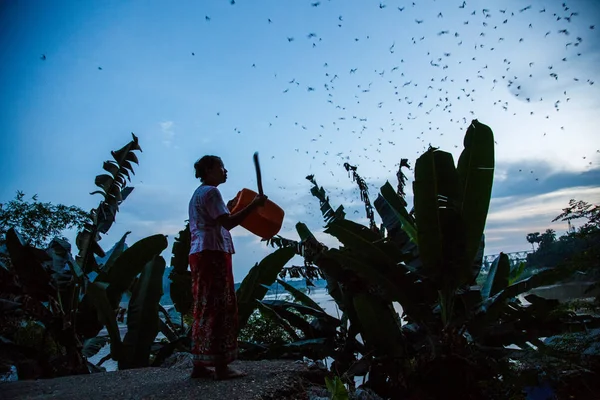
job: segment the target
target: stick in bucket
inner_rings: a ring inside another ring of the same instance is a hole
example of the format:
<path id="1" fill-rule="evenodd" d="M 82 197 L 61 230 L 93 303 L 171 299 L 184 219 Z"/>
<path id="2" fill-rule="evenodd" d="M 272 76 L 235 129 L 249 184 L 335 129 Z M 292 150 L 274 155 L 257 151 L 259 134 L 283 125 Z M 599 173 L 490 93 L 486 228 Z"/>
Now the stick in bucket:
<path id="1" fill-rule="evenodd" d="M 259 195 L 263 195 L 262 179 L 261 175 L 261 171 L 259 161 L 258 152 L 255 152 L 253 156 L 257 179 L 258 191 Z"/>

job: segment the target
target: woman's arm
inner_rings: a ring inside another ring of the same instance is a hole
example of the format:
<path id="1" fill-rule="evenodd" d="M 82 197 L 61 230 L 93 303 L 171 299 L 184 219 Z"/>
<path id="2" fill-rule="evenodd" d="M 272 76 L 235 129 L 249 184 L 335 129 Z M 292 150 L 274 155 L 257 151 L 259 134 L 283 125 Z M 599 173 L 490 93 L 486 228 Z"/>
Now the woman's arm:
<path id="1" fill-rule="evenodd" d="M 237 226 L 256 208 L 263 205 L 267 199 L 267 196 L 262 195 L 257 195 L 250 204 L 238 212 L 234 214 L 223 214 L 217 218 L 217 222 L 226 229 L 230 230 Z"/>

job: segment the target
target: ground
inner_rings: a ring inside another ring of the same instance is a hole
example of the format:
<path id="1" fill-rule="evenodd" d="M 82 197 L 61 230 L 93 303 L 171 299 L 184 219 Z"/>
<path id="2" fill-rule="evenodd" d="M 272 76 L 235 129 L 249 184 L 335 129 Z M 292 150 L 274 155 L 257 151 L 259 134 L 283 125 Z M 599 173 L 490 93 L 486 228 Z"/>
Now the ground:
<path id="1" fill-rule="evenodd" d="M 192 370 L 185 365 L 180 365 L 169 368 L 148 368 L 63 377 L 54 379 L 31 381 L 22 381 L 0 384 L 0 399 L 137 399 L 201 399 L 205 400 L 262 399 L 308 399 L 307 390 L 312 382 L 324 384 L 324 377 L 321 371 L 308 369 L 306 365 L 290 361 L 278 360 L 264 361 L 237 361 L 231 366 L 248 373 L 247 377 L 226 381 L 214 381 L 210 379 L 193 380 L 188 377 Z"/>

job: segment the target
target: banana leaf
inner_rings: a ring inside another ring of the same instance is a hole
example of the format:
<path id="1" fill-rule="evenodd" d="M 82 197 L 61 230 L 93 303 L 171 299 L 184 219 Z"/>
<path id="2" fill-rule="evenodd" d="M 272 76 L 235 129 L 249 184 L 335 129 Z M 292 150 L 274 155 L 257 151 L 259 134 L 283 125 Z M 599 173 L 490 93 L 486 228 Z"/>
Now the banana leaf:
<path id="1" fill-rule="evenodd" d="M 128 166 L 128 169 L 132 170 L 131 165 L 128 161 L 132 161 L 138 164 L 137 158 L 133 152 L 135 150 L 143 151 L 139 145 L 138 138 L 132 132 L 132 140 L 120 149 L 115 151 L 111 151 L 111 153 L 116 162 L 121 166 Z"/>
<path id="2" fill-rule="evenodd" d="M 166 263 L 163 257 L 155 255 L 153 259 L 145 265 L 132 293 L 129 303 L 127 321 L 127 332 L 123 341 L 123 356 L 119 361 L 119 369 L 138 368 L 148 366 L 151 347 L 159 331 L 159 302 L 162 296 L 162 282 Z"/>
<path id="3" fill-rule="evenodd" d="M 475 317 L 472 322 L 473 329 L 480 329 L 486 325 L 490 321 L 495 321 L 502 310 L 507 300 L 535 288 L 553 284 L 570 276 L 573 272 L 572 268 L 556 267 L 558 268 L 544 270 L 525 279 L 511 285 L 485 300 L 478 307 Z"/>
<path id="4" fill-rule="evenodd" d="M 331 274 L 331 269 L 335 267 L 328 268 L 326 267 L 331 266 L 331 260 L 328 261 L 324 259 L 320 261 L 322 255 L 318 255 L 314 261 L 315 265 L 319 266 L 321 272 L 327 283 L 327 289 L 328 293 L 334 300 L 339 307 L 344 308 L 340 305 L 343 303 L 343 294 L 339 283 Z M 317 241 L 314 235 L 304 223 L 298 222 L 296 225 L 297 232 L 302 242 L 304 243 L 308 241 Z"/>
<path id="5" fill-rule="evenodd" d="M 172 251 L 171 266 L 176 273 L 184 273 L 188 271 L 189 262 L 189 258 L 191 243 L 191 236 L 190 232 L 189 223 L 187 223 L 184 229 L 180 231 L 178 235 L 175 239 L 173 244 Z"/>
<path id="6" fill-rule="evenodd" d="M 100 174 L 102 175 L 97 175 L 95 179 L 95 185 L 101 188 L 105 198 L 106 198 L 115 179 L 112 175 L 104 174 Z"/>
<path id="7" fill-rule="evenodd" d="M 326 343 L 326 339 L 322 338 L 317 338 L 319 339 L 310 339 L 298 341 L 287 344 L 282 345 L 282 347 L 291 348 L 299 348 L 305 346 L 316 346 L 323 345 Z"/>
<path id="8" fill-rule="evenodd" d="M 382 239 L 379 235 L 365 226 L 361 225 L 349 220 L 334 220 L 326 227 L 325 232 L 337 238 L 345 247 L 354 253 L 367 256 L 372 262 L 381 265 L 394 265 L 396 261 L 378 246 L 372 242 Z"/>
<path id="9" fill-rule="evenodd" d="M 291 302 L 283 300 L 262 300 L 262 303 L 267 305 L 273 309 L 277 311 L 283 309 L 291 308 L 304 315 L 308 315 L 313 316 L 317 318 L 327 319 L 334 323 L 339 324 L 340 321 L 336 318 L 328 314 L 322 310 L 313 308 L 302 304 Z"/>
<path id="10" fill-rule="evenodd" d="M 379 355 L 383 355 L 397 357 L 404 355 L 404 349 L 405 345 L 401 330 L 399 319 L 392 306 L 391 303 L 385 303 L 366 293 L 354 294 L 353 302 L 361 327 L 361 336 L 369 348 L 378 351 Z"/>
<path id="11" fill-rule="evenodd" d="M 494 152 L 494 136 L 492 130 L 487 126 L 478 122 L 477 120 L 473 120 L 466 133 L 464 140 L 464 148 L 458 160 L 457 169 L 460 182 L 462 204 L 461 214 L 464 220 L 464 225 L 466 241 L 465 249 L 466 259 L 469 264 L 475 258 L 485 226 L 490 203 L 493 181 L 495 159 Z"/>
<path id="12" fill-rule="evenodd" d="M 184 273 L 178 273 L 174 270 L 168 275 L 171 281 L 170 288 L 170 295 L 176 311 L 184 315 L 191 314 L 193 302 L 192 289 L 191 291 L 192 286 L 191 271 L 184 271 Z"/>
<path id="13" fill-rule="evenodd" d="M 293 341 L 296 341 L 300 339 L 294 328 L 291 326 L 290 322 L 278 314 L 278 312 L 274 310 L 270 307 L 257 299 L 256 303 L 261 314 L 266 318 L 270 319 L 278 324 L 289 334 Z"/>
<path id="14" fill-rule="evenodd" d="M 119 167 L 115 162 L 109 161 L 105 161 L 103 164 L 103 169 L 111 174 L 114 179 L 117 175 L 119 171 Z"/>
<path id="15" fill-rule="evenodd" d="M 322 337 L 330 337 L 335 336 L 336 328 L 342 324 L 340 320 L 332 316 L 321 310 L 310 307 L 302 304 L 290 302 L 282 300 L 263 300 L 261 303 L 268 306 L 295 327 L 301 330 L 307 338 Z M 310 316 L 315 318 L 310 323 L 302 317 L 287 310 L 291 309 L 305 316 Z"/>
<path id="16" fill-rule="evenodd" d="M 341 321 L 325 312 L 302 304 L 290 302 L 282 300 L 263 300 L 262 304 L 267 305 L 285 319 L 292 325 L 301 330 L 307 338 L 322 337 L 330 337 L 335 336 L 336 328 L 340 326 Z M 307 316 L 314 317 L 310 323 L 303 317 Z M 302 315 L 302 317 L 288 310 L 291 309 Z"/>
<path id="17" fill-rule="evenodd" d="M 114 222 L 119 209 L 119 205 L 130 195 L 134 188 L 129 186 L 122 189 L 119 184 L 116 183 L 111 186 L 109 194 L 106 196 L 105 201 L 101 202 L 98 208 L 98 214 L 99 216 L 96 231 L 105 234 L 106 234 Z M 123 167 L 120 171 L 124 171 Z M 124 178 L 120 178 L 120 180 L 124 180 Z"/>
<path id="18" fill-rule="evenodd" d="M 383 289 L 386 298 L 390 301 L 397 301 L 401 302 L 401 289 L 395 285 L 387 276 L 372 263 L 365 262 L 365 260 L 361 258 L 355 257 L 348 253 L 337 249 L 330 249 L 327 253 L 328 257 L 336 261 L 345 268 L 347 268 L 353 271 L 360 277 L 367 280 L 370 284 L 379 286 Z"/>
<path id="19" fill-rule="evenodd" d="M 475 284 L 477 278 L 481 270 L 483 263 L 485 248 L 485 235 L 482 235 L 478 249 L 475 257 L 471 264 L 471 280 L 466 284 L 471 285 Z"/>
<path id="20" fill-rule="evenodd" d="M 381 195 L 396 217 L 399 221 L 403 230 L 408 236 L 413 243 L 418 244 L 418 237 L 414 219 L 410 215 L 406 209 L 405 201 L 398 195 L 389 182 L 385 181 L 387 183 L 380 188 Z"/>
<path id="21" fill-rule="evenodd" d="M 326 193 L 323 187 L 319 187 L 315 180 L 313 175 L 310 175 L 305 178 L 315 185 L 311 189 L 311 194 L 319 199 L 320 205 L 320 209 L 326 223 L 327 224 L 335 220 L 344 219 L 345 217 L 344 207 L 341 204 L 335 211 L 329 202 L 329 198 Z"/>
<path id="22" fill-rule="evenodd" d="M 105 336 L 98 336 L 98 337 L 87 339 L 83 342 L 82 355 L 86 357 L 86 358 L 90 358 L 97 354 L 109 341 L 109 337 Z"/>
<path id="23" fill-rule="evenodd" d="M 302 292 L 286 282 L 280 279 L 275 280 L 288 291 L 291 293 L 295 300 L 309 307 L 316 309 L 320 311 L 325 312 L 317 303 L 308 296 Z"/>
<path id="24" fill-rule="evenodd" d="M 121 256 L 125 249 L 125 244 L 126 238 L 132 231 L 127 231 L 122 237 L 115 245 L 111 254 L 106 262 L 103 267 L 100 268 L 103 273 L 108 273 L 114 264 L 117 259 Z"/>
<path id="25" fill-rule="evenodd" d="M 242 282 L 236 293 L 238 308 L 238 317 L 239 329 L 242 329 L 246 324 L 248 319 L 256 307 L 256 300 L 262 300 L 268 290 L 261 285 L 271 286 L 281 270 L 292 258 L 295 254 L 294 248 L 281 248 L 268 255 L 251 269 Z"/>
<path id="26" fill-rule="evenodd" d="M 179 231 L 179 235 L 175 238 L 172 249 L 171 265 L 172 269 L 169 275 L 170 282 L 170 296 L 177 311 L 182 314 L 189 314 L 191 311 L 193 300 L 191 289 L 192 285 L 191 278 L 191 273 L 188 269 L 189 263 L 189 257 L 191 242 L 189 223 L 186 223 L 185 229 Z"/>
<path id="27" fill-rule="evenodd" d="M 597 328 L 600 324 L 600 318 L 595 318 L 588 315 L 575 315 L 566 310 L 561 310 L 558 301 L 526 296 L 533 300 L 534 304 L 526 307 L 513 303 L 503 303 L 499 319 L 479 325 L 469 324 L 469 332 L 476 341 L 487 346 L 507 346 L 513 344 L 528 346 L 525 342 L 529 342 L 545 353 L 547 349 L 539 345 L 539 337 L 549 337 L 565 333 L 570 333 Z"/>
<path id="28" fill-rule="evenodd" d="M 123 293 L 128 290 L 134 281 L 135 277 L 143 270 L 145 266 L 164 250 L 168 244 L 166 236 L 161 234 L 157 234 L 139 240 L 121 254 L 116 260 L 106 275 L 106 281 L 109 285 L 107 292 L 112 307 L 116 309 L 120 303 Z"/>
<path id="29" fill-rule="evenodd" d="M 482 295 L 481 290 L 478 286 L 474 286 L 457 291 L 456 298 L 455 314 L 453 323 L 457 325 L 463 323 L 467 319 L 471 318 L 478 305 L 482 303 Z"/>
<path id="30" fill-rule="evenodd" d="M 43 263 L 52 260 L 45 251 L 37 249 L 26 244 L 20 235 L 14 228 L 10 228 L 6 233 L 5 237 L 7 249 L 15 272 L 25 293 L 41 301 L 48 301 L 48 298 L 56 296 L 56 288 L 52 281 L 50 272 L 44 267 Z"/>
<path id="31" fill-rule="evenodd" d="M 413 184 L 416 223 L 418 227 L 419 254 L 423 262 L 422 273 L 432 280 L 440 290 L 451 293 L 459 286 L 468 282 L 471 278 L 470 264 L 465 263 L 464 254 L 464 233 L 460 214 L 461 194 L 459 187 L 459 177 L 451 154 L 431 148 L 424 154 L 418 158 L 415 167 L 415 180 Z M 478 236 L 478 244 L 482 236 Z"/>
<path id="32" fill-rule="evenodd" d="M 551 317 L 556 318 L 560 316 L 568 317 L 570 311 L 564 309 L 562 310 L 556 310 L 561 305 L 558 299 L 546 299 L 533 294 L 524 296 L 525 298 L 530 304 L 527 308 L 527 315 L 538 321 L 544 321 Z"/>
<path id="33" fill-rule="evenodd" d="M 107 295 L 108 284 L 100 282 L 93 282 L 89 284 L 87 291 L 87 295 L 97 311 L 98 315 L 98 319 L 102 324 L 106 326 L 110 339 L 111 357 L 117 361 L 120 359 L 122 350 L 122 343 L 116 318 L 115 309 L 112 308 Z"/>
<path id="34" fill-rule="evenodd" d="M 395 212 L 382 196 L 379 194 L 374 202 L 374 206 L 381 218 L 383 227 L 387 233 L 385 236 L 385 241 L 393 244 L 403 259 L 412 261 L 417 260 L 417 246 L 411 239 L 407 233 L 403 230 L 402 225 Z M 393 258 L 397 258 L 395 254 Z"/>
<path id="35" fill-rule="evenodd" d="M 296 225 L 296 229 L 299 236 L 302 242 L 303 241 L 309 239 L 314 238 L 314 236 L 307 226 L 307 225 L 299 221 Z"/>
<path id="36" fill-rule="evenodd" d="M 98 264 L 93 254 L 103 257 L 106 255 L 96 240 L 97 235 L 95 226 L 91 224 L 85 224 L 84 228 L 76 235 L 76 245 L 79 250 L 79 254 L 75 258 L 80 267 L 85 273 L 89 273 L 98 269 Z"/>
<path id="37" fill-rule="evenodd" d="M 509 277 L 509 285 L 511 285 L 519 280 L 520 280 L 521 276 L 523 273 L 526 267 L 526 263 L 524 262 L 520 262 L 517 266 L 517 267 L 512 270 Z"/>
<path id="38" fill-rule="evenodd" d="M 279 316 L 287 321 L 287 323 L 296 329 L 300 330 L 304 334 L 305 338 L 313 338 L 324 337 L 328 334 L 323 330 L 315 329 L 308 321 L 301 316 L 294 313 L 283 307 L 279 307 L 276 309 L 269 307 L 272 310 L 278 314 Z M 266 306 L 265 299 L 260 303 Z"/>
<path id="39" fill-rule="evenodd" d="M 501 252 L 499 256 L 494 260 L 491 266 L 486 280 L 482 287 L 481 291 L 483 299 L 488 299 L 489 297 L 494 295 L 508 286 L 510 267 L 510 262 L 508 256 L 504 253 Z"/>
<path id="40" fill-rule="evenodd" d="M 169 342 L 173 342 L 177 340 L 179 337 L 171 328 L 167 323 L 165 323 L 159 316 L 158 320 L 159 326 L 159 331 L 166 337 Z"/>
<path id="41" fill-rule="evenodd" d="M 331 395 L 330 400 L 348 400 L 349 396 L 348 392 L 342 380 L 336 375 L 333 380 L 326 376 L 325 379 L 327 390 Z"/>

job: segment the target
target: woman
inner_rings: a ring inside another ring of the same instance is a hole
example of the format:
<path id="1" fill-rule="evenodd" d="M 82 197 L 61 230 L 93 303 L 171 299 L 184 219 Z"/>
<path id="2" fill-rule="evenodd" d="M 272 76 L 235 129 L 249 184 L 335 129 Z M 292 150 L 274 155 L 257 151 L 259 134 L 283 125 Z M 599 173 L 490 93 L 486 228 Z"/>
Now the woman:
<path id="1" fill-rule="evenodd" d="M 189 258 L 192 276 L 192 291 L 194 299 L 192 337 L 194 366 L 191 378 L 207 377 L 213 374 L 207 367 L 215 367 L 214 375 L 215 379 L 227 379 L 246 375 L 228 366 L 237 356 L 237 335 L 238 331 L 237 308 L 232 271 L 231 257 L 234 251 L 230 230 L 238 225 L 256 208 L 263 205 L 268 197 L 259 195 L 246 207 L 232 216 L 217 187 L 227 180 L 227 172 L 221 159 L 217 156 L 207 155 L 198 160 L 194 165 L 196 178 L 200 179 L 202 183 L 195 191 L 189 203 L 189 218 L 191 238 L 191 246 Z"/>

